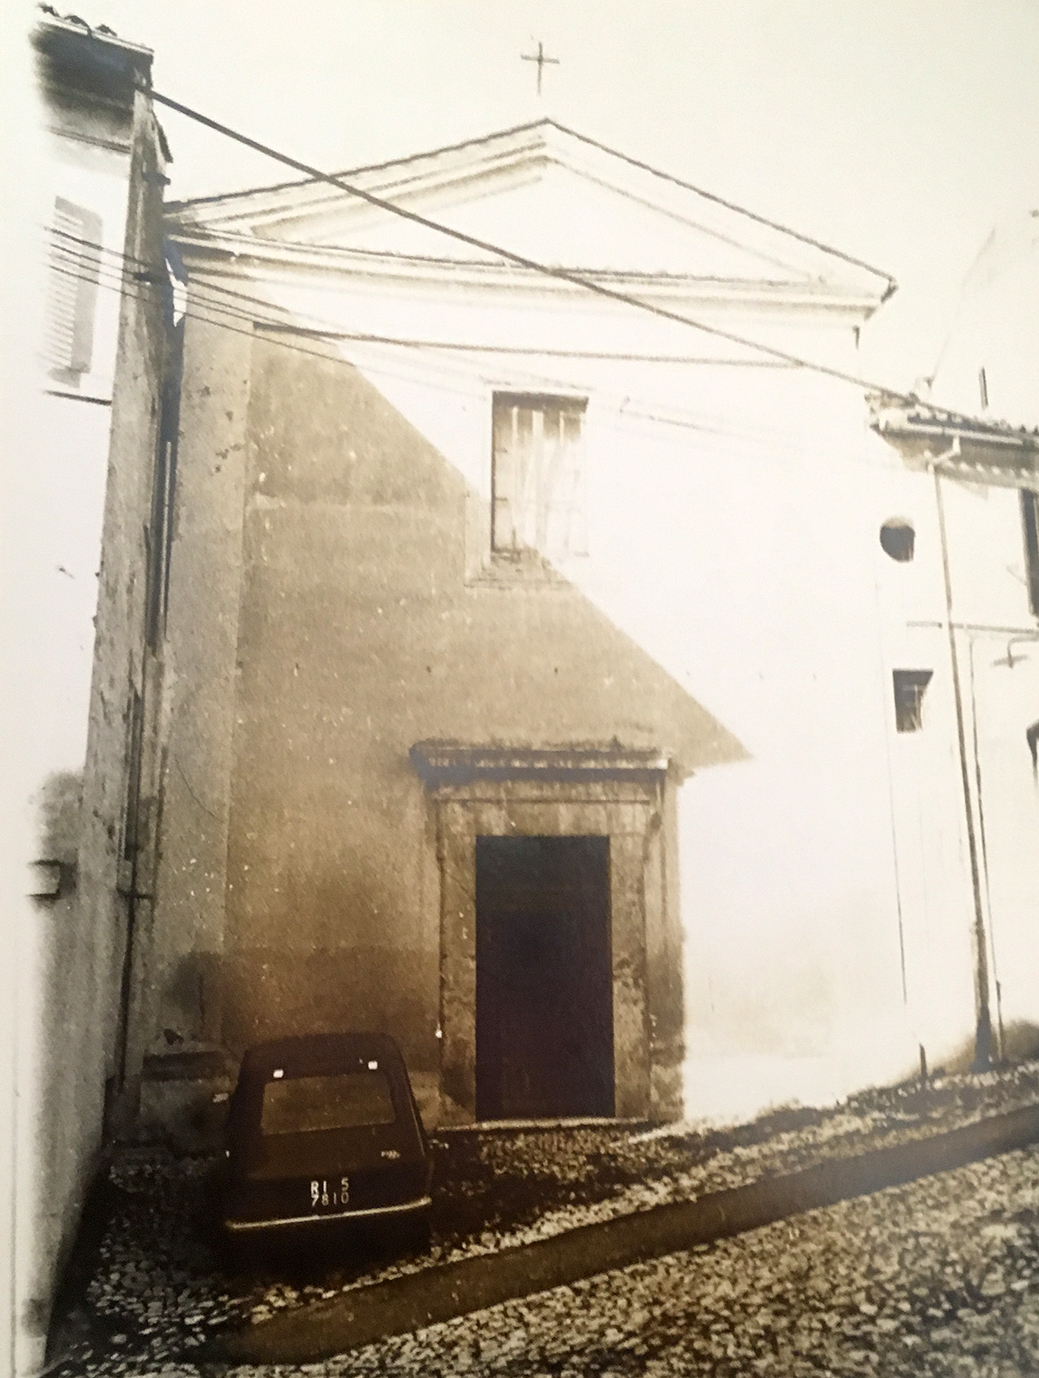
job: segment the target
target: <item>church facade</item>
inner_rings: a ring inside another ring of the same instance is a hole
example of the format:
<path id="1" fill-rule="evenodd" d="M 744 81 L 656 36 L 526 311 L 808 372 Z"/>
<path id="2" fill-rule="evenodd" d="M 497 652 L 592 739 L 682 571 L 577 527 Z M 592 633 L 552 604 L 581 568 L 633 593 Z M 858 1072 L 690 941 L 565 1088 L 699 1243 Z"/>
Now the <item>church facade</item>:
<path id="1" fill-rule="evenodd" d="M 635 1119 L 730 1118 L 790 1100 L 822 1101 L 946 1058 L 975 1033 L 980 990 L 963 807 L 950 794 L 948 664 L 900 664 L 902 562 L 888 551 L 903 485 L 920 479 L 873 431 L 856 364 L 859 334 L 895 286 L 885 274 L 546 121 L 345 176 L 361 195 L 314 180 L 173 206 L 168 229 L 183 313 L 179 441 L 163 628 L 165 670 L 153 925 L 133 952 L 137 1059 L 173 1048 L 240 1050 L 264 1036 L 373 1027 L 399 1039 L 429 1123 L 612 1116 Z M 906 836 L 943 863 L 926 896 L 907 890 Z M 936 761 L 908 762 L 906 724 L 925 701 Z M 921 539 L 922 598 L 937 596 L 938 547 Z M 906 819 L 907 769 L 929 802 Z"/>

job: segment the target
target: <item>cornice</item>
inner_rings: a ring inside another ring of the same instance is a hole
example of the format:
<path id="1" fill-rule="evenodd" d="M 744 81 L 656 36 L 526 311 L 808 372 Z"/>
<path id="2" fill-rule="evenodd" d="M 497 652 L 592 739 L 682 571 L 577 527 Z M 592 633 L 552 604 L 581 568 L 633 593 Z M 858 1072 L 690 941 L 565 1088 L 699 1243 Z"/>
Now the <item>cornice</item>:
<path id="1" fill-rule="evenodd" d="M 411 747 L 409 757 L 416 772 L 431 788 L 480 780 L 506 781 L 520 779 L 562 780 L 649 779 L 664 780 L 670 765 L 669 757 L 659 751 L 627 748 L 615 742 L 609 744 L 542 748 L 475 745 L 438 741 L 422 741 Z"/>
<path id="2" fill-rule="evenodd" d="M 895 287 L 890 275 L 863 261 L 545 118 L 541 120 L 441 148 L 335 174 L 345 182 L 398 205 L 426 201 L 430 208 L 446 194 L 449 204 L 469 199 L 469 191 L 495 190 L 538 178 L 547 166 L 557 166 L 694 230 L 738 244 L 765 257 L 795 255 L 795 270 L 830 280 L 834 272 L 846 274 L 845 289 L 888 296 Z M 352 224 L 367 223 L 377 211 L 322 180 L 303 179 L 175 204 L 172 208 L 185 228 L 202 232 L 249 231 L 261 237 L 276 237 L 290 224 L 318 220 L 331 210 L 347 214 Z"/>
<path id="3" fill-rule="evenodd" d="M 251 236 L 215 232 L 198 237 L 173 225 L 168 234 L 188 267 L 208 276 L 265 278 L 280 283 L 318 279 L 346 284 L 368 284 L 374 289 L 469 290 L 535 294 L 542 297 L 572 298 L 586 295 L 579 285 L 509 263 L 424 257 L 257 239 Z M 651 302 L 752 308 L 805 310 L 865 321 L 880 306 L 883 294 L 855 294 L 818 280 L 732 279 L 664 272 L 635 272 L 565 265 L 566 271 Z"/>

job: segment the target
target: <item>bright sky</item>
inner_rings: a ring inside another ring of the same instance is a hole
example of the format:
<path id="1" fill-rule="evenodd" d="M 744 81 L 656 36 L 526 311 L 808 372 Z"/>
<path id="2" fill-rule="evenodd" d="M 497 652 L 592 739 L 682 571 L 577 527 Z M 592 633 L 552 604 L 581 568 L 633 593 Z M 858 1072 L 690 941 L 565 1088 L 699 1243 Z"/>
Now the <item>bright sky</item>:
<path id="1" fill-rule="evenodd" d="M 711 0 L 342 0 L 77 0 L 77 13 L 155 51 L 155 88 L 312 164 L 336 171 L 439 146 L 544 115 L 893 273 L 901 287 L 866 339 L 867 357 L 891 383 L 910 382 L 934 361 L 952 294 L 994 223 L 1039 203 L 1039 3 L 1023 0 Z M 170 197 L 182 198 L 282 180 L 292 174 L 167 110 L 161 114 L 174 153 Z M 535 95 L 535 69 L 519 55 L 535 51 L 539 38 L 559 65 L 545 68 L 542 99 Z"/>

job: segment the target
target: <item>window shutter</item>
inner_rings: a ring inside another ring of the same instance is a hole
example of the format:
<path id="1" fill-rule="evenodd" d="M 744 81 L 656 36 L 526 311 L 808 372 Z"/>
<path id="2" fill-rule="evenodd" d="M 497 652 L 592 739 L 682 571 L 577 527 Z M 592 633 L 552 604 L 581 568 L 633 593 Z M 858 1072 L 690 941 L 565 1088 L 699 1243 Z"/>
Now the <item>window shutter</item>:
<path id="1" fill-rule="evenodd" d="M 52 236 L 45 358 L 52 376 L 69 382 L 90 371 L 92 360 L 95 310 L 99 278 L 101 217 L 58 196 L 56 200 Z"/>
<path id="2" fill-rule="evenodd" d="M 585 470 L 583 449 L 582 414 L 573 408 L 560 410 L 556 451 L 547 498 L 547 517 L 546 548 L 550 553 L 570 555 L 587 554 L 587 536 L 585 516 L 584 490 Z"/>
<path id="3" fill-rule="evenodd" d="M 502 554 L 517 554 L 526 548 L 551 556 L 585 552 L 583 497 L 582 424 L 585 402 L 579 399 L 516 394 L 499 394 L 494 397 L 492 476 L 492 551 Z"/>
<path id="4" fill-rule="evenodd" d="M 516 419 L 517 407 L 495 402 L 493 413 L 492 501 L 492 549 L 499 551 L 514 551 L 517 547 L 517 537 L 514 520 L 517 454 Z"/>

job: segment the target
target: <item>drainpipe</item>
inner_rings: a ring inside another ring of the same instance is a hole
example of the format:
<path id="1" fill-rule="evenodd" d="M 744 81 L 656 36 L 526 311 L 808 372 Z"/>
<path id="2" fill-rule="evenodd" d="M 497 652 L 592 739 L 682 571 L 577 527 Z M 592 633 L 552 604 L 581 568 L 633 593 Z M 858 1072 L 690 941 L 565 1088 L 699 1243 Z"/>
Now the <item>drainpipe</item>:
<path id="1" fill-rule="evenodd" d="M 1001 1065 L 1005 1060 L 1005 1040 L 1001 999 L 1001 985 L 998 974 L 995 938 L 995 926 L 992 909 L 983 791 L 975 669 L 975 655 L 977 632 L 968 632 L 969 651 L 971 723 L 971 729 L 977 804 L 977 816 L 984 881 L 985 902 L 988 915 L 988 929 L 992 979 L 995 990 L 996 1004 L 996 1020 L 998 1032 L 998 1057 Z M 1008 658 L 1010 654 L 1011 641 L 1008 645 Z"/>
<path id="2" fill-rule="evenodd" d="M 953 614 L 953 602 L 948 543 L 940 474 L 935 460 L 928 460 L 928 467 L 933 474 L 942 561 L 947 623 L 959 756 L 974 904 L 973 944 L 975 955 L 976 1034 L 973 1071 L 983 1071 L 989 1068 L 991 1060 L 992 1027 L 991 1023 L 987 945 L 978 850 L 971 797 L 962 690 L 959 672 Z M 957 437 L 948 451 L 938 459 L 949 458 L 959 453 L 959 441 Z"/>

